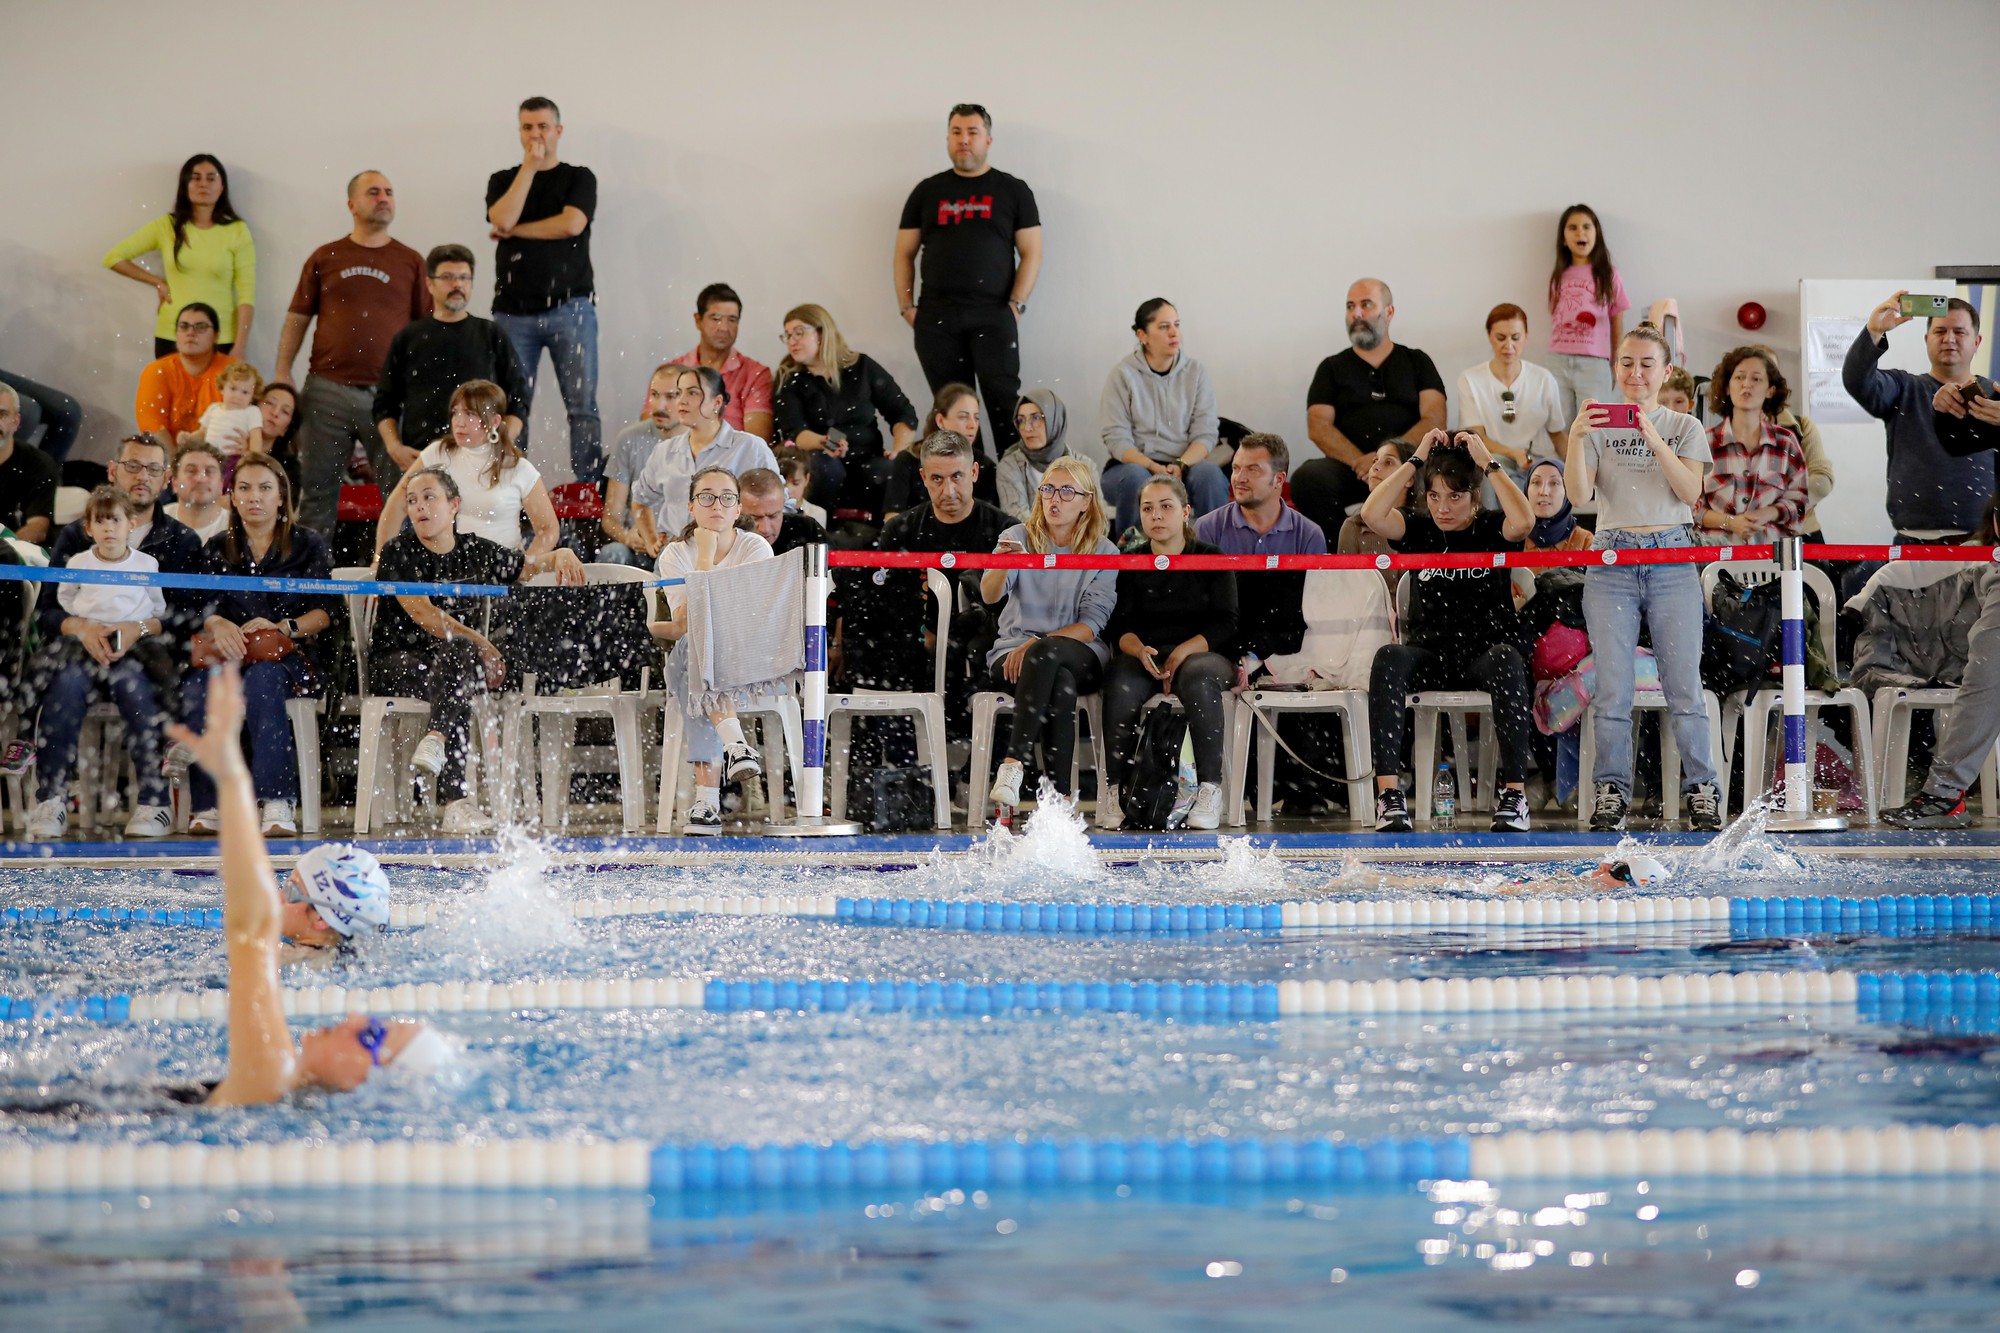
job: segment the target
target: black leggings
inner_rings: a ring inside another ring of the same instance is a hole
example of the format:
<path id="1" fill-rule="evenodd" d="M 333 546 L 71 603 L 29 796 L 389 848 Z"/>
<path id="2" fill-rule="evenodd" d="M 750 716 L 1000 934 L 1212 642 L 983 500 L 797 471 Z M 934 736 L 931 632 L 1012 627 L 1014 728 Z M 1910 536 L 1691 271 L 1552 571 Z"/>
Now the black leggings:
<path id="1" fill-rule="evenodd" d="M 373 694 L 421 698 L 430 705 L 429 728 L 443 735 L 447 759 L 438 779 L 438 797 L 443 800 L 455 800 L 465 795 L 465 777 L 474 699 L 487 691 L 484 663 L 476 647 L 468 639 L 439 640 L 436 646 L 423 653 L 401 650 L 370 654 L 369 687 Z"/>
<path id="2" fill-rule="evenodd" d="M 1512 644 L 1495 644 L 1467 663 L 1445 657 L 1430 649 L 1410 644 L 1390 644 L 1379 649 L 1372 664 L 1369 697 L 1373 762 L 1377 777 L 1397 774 L 1400 768 L 1407 713 L 1406 696 L 1414 690 L 1483 690 L 1491 695 L 1499 755 L 1497 781 L 1501 785 L 1525 781 L 1529 757 L 1532 691 L 1528 669 L 1518 650 Z M 1472 756 L 1456 757 L 1461 766 L 1472 761 Z M 1416 774 L 1416 781 L 1429 781 L 1432 775 Z"/>
<path id="3" fill-rule="evenodd" d="M 1198 780 L 1204 783 L 1221 782 L 1225 726 L 1224 693 L 1234 681 L 1235 666 L 1219 653 L 1203 652 L 1189 656 L 1173 675 L 1172 691 L 1184 708 L 1192 735 Z M 1108 751 L 1109 781 L 1122 786 L 1129 770 L 1141 715 L 1148 700 L 1161 691 L 1161 685 L 1137 658 L 1119 652 L 1107 672 L 1103 705 Z"/>
<path id="4" fill-rule="evenodd" d="M 1004 656 L 995 660 L 991 670 L 993 688 L 1013 694 L 1014 712 L 1006 758 L 1027 761 L 1039 741 L 1044 758 L 1039 768 L 1067 795 L 1076 735 L 1075 719 L 1078 696 L 1096 687 L 1101 670 L 1096 654 L 1084 643 L 1068 637 L 1048 636 L 1036 640 L 1026 651 L 1018 681 L 1009 684 L 1002 671 Z"/>

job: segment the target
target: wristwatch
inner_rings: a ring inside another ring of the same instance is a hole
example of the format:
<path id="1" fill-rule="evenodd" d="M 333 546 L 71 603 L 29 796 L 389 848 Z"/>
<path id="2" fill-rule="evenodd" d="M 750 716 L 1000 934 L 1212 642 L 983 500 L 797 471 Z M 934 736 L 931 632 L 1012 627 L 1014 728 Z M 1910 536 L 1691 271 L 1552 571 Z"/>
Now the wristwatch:
<path id="1" fill-rule="evenodd" d="M 1497 459 L 1489 461 L 1484 470 L 1489 474 L 1497 473 L 1503 470 L 1502 465 Z"/>
<path id="2" fill-rule="evenodd" d="M 1018 315 L 1023 315 L 1027 312 L 1028 306 L 1025 301 L 1014 300 L 1010 298 L 1008 304 L 1010 304 Z"/>
<path id="3" fill-rule="evenodd" d="M 288 639 L 297 640 L 299 636 L 296 619 L 286 618 L 280 622 L 279 627 Z"/>

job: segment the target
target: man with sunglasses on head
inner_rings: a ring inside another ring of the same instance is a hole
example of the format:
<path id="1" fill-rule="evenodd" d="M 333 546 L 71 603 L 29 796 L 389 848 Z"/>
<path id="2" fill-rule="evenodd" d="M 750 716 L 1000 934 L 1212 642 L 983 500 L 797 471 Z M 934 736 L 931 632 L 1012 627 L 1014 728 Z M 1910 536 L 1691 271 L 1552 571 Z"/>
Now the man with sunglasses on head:
<path id="1" fill-rule="evenodd" d="M 183 432 L 197 431 L 203 411 L 221 401 L 217 375 L 237 359 L 217 350 L 219 319 L 211 306 L 192 302 L 180 310 L 175 323 L 175 352 L 150 363 L 142 370 L 135 398 L 135 417 L 141 429 L 153 435 L 171 452 Z"/>
<path id="2" fill-rule="evenodd" d="M 1431 358 L 1419 350 L 1395 343 L 1390 331 L 1395 312 L 1393 293 L 1380 279 L 1364 278 L 1352 284 L 1346 295 L 1345 324 L 1351 347 L 1321 361 L 1308 392 L 1308 435 L 1324 456 L 1304 463 L 1292 474 L 1291 502 L 1325 531 L 1337 532 L 1349 508 L 1367 499 L 1367 487 L 1362 478 L 1371 454 L 1382 441 L 1398 437 L 1414 446 L 1430 431 L 1446 424 L 1446 388 Z"/>

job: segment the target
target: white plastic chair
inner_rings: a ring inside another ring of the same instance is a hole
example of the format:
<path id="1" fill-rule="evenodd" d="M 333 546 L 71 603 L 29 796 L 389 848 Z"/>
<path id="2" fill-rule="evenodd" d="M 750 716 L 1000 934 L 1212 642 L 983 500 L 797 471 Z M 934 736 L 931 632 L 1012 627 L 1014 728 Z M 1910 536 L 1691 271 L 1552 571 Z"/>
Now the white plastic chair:
<path id="1" fill-rule="evenodd" d="M 1742 758 L 1746 803 L 1765 793 L 1771 785 L 1765 775 L 1767 738 L 1773 714 L 1782 716 L 1782 690 L 1776 686 L 1734 691 L 1724 703 L 1723 732 L 1726 739 L 1734 736 L 1736 715 L 1741 714 L 1743 730 Z M 1878 788 L 1870 704 L 1863 690 L 1846 686 L 1831 694 L 1810 688 L 1804 692 L 1809 773 L 1816 757 L 1819 709 L 1829 707 L 1849 710 L 1868 821 L 1875 822 L 1878 810 Z M 1815 608 L 1822 646 L 1829 664 L 1834 660 L 1837 598 L 1826 572 L 1808 564 L 1802 568 L 1804 586 Z M 1773 561 L 1729 561 L 1704 566 L 1701 575 L 1704 602 L 1711 600 L 1721 570 L 1729 569 L 1747 587 L 1776 581 L 1780 568 Z"/>
<path id="2" fill-rule="evenodd" d="M 649 676 L 643 674 L 638 692 L 620 691 L 615 681 L 558 695 L 537 695 L 534 676 L 525 677 L 518 707 L 508 710 L 505 719 L 504 753 L 515 757 L 522 776 L 534 771 L 530 760 L 539 760 L 542 827 L 550 830 L 568 822 L 570 778 L 575 768 L 575 720 L 587 716 L 607 716 L 612 722 L 624 832 L 644 829 L 646 782 L 643 723 L 651 701 Z M 585 564 L 586 585 L 642 584 L 654 576 L 646 569 L 612 563 Z M 535 577 L 528 586 L 554 586 L 557 581 L 553 573 Z"/>
<path id="3" fill-rule="evenodd" d="M 932 690 L 925 692 L 859 690 L 829 695 L 827 707 L 828 749 L 826 760 L 829 814 L 836 821 L 846 816 L 849 774 L 849 751 L 854 715 L 861 714 L 877 717 L 908 716 L 914 720 L 918 763 L 930 767 L 934 799 L 935 828 L 947 831 L 951 826 L 948 747 L 945 718 L 945 691 L 949 631 L 954 594 L 953 584 L 941 570 L 926 570 L 926 586 L 936 605 Z"/>
<path id="4" fill-rule="evenodd" d="M 969 827 L 979 828 L 985 824 L 985 810 L 995 771 L 992 753 L 999 715 L 1013 713 L 1015 701 L 1010 693 L 988 691 L 975 694 L 971 701 L 971 755 L 966 807 Z M 1102 783 L 1108 770 L 1106 758 L 1100 695 L 1092 694 L 1079 695 L 1075 712 L 1087 726 L 1095 771 Z M 1070 790 L 1074 794 L 1079 788 L 1084 747 L 1080 744 L 1073 748 Z"/>
<path id="5" fill-rule="evenodd" d="M 1472 690 L 1428 690 L 1409 693 L 1404 704 L 1411 710 L 1413 787 L 1410 810 L 1415 823 L 1431 820 L 1439 722 L 1448 718 L 1452 733 L 1456 762 L 1453 770 L 1460 810 L 1490 809 L 1494 807 L 1497 778 L 1497 742 L 1493 720 L 1493 702 L 1489 692 Z M 1399 581 L 1396 589 L 1397 623 L 1407 627 L 1412 576 Z M 1470 738 L 1470 719 L 1476 716 L 1482 721 L 1475 765 L 1468 765 L 1466 757 L 1473 754 Z M 1469 770 L 1476 765 L 1477 786 Z"/>
<path id="6" fill-rule="evenodd" d="M 1331 713 L 1340 719 L 1349 816 L 1356 821 L 1372 815 L 1372 771 L 1368 694 L 1363 690 L 1298 690 L 1248 689 L 1228 700 L 1230 713 L 1228 762 L 1225 767 L 1225 804 L 1232 828 L 1246 825 L 1245 799 L 1250 746 L 1254 732 L 1258 747 L 1257 820 L 1267 823 L 1272 816 L 1277 738 L 1257 717 L 1255 713 Z"/>
<path id="7" fill-rule="evenodd" d="M 1880 782 L 1879 807 L 1902 806 L 1907 798 L 1907 774 L 1912 714 L 1918 711 L 1936 711 L 1941 731 L 1959 693 L 1956 687 L 1912 688 L 1889 686 L 1876 690 L 1872 705 L 1873 727 L 1872 746 Z M 1992 821 L 2000 807 L 2000 744 L 1987 754 L 1980 776 L 1981 800 L 1985 820 Z"/>
<path id="8" fill-rule="evenodd" d="M 319 720 L 325 705 L 323 699 L 300 697 L 286 699 L 286 710 L 293 734 L 297 767 L 299 828 L 302 835 L 318 833 L 322 828 L 321 809 L 322 794 Z M 172 784 L 172 798 L 176 831 L 186 832 L 193 813 L 185 779 Z"/>

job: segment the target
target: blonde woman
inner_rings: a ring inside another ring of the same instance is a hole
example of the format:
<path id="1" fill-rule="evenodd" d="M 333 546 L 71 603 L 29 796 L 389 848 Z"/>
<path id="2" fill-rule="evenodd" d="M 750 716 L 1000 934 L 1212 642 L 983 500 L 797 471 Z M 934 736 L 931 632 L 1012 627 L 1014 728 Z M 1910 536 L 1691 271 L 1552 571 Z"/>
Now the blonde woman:
<path id="1" fill-rule="evenodd" d="M 1011 737 L 992 790 L 993 802 L 1009 809 L 1019 806 L 1025 758 L 1041 743 L 1043 769 L 1060 788 L 1068 782 L 1075 737 L 1075 707 L 1078 696 L 1096 689 L 1110 653 L 1101 636 L 1117 603 L 1116 570 L 1055 569 L 987 571 L 980 577 L 981 598 L 989 605 L 1006 599 L 988 664 L 995 688 L 1013 693 L 1014 707 Z M 995 550 L 998 554 L 1116 554 L 1094 467 L 1084 458 L 1068 455 L 1053 461 L 1043 473 L 1028 520 L 1003 530 Z"/>
<path id="2" fill-rule="evenodd" d="M 918 414 L 896 382 L 877 362 L 847 346 L 829 312 L 810 303 L 797 306 L 785 314 L 782 336 L 786 351 L 777 369 L 774 411 L 781 441 L 794 445 L 810 459 L 813 472 L 807 498 L 829 509 L 852 509 L 880 515 L 891 455 L 911 449 L 918 439 Z M 891 444 L 885 445 L 877 414 L 890 424 Z"/>

